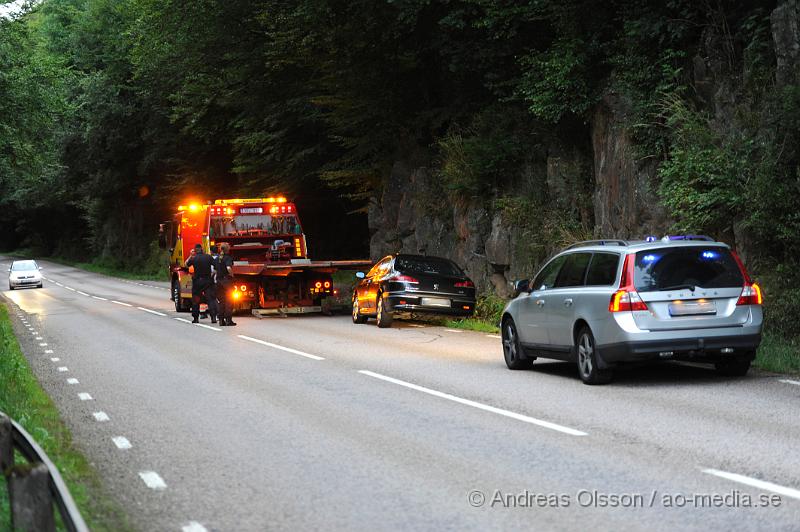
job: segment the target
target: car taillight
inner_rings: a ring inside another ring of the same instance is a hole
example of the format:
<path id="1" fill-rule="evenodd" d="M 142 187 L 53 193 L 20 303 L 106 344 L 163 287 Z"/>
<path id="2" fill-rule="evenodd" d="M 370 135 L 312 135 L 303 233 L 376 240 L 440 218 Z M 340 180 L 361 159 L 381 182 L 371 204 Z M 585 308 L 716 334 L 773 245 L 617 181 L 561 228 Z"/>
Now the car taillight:
<path id="1" fill-rule="evenodd" d="M 420 282 L 415 278 L 407 275 L 401 274 L 397 274 L 387 280 L 398 282 L 403 282 L 417 284 Z"/>
<path id="2" fill-rule="evenodd" d="M 735 252 L 731 251 L 731 253 L 737 264 L 744 279 L 745 283 L 741 294 L 736 304 L 737 306 L 744 305 L 761 305 L 763 302 L 763 298 L 760 286 L 752 280 L 739 256 Z"/>
<path id="3" fill-rule="evenodd" d="M 465 280 L 467 281 L 461 281 L 454 283 L 454 287 L 459 288 L 474 288 L 475 286 L 473 282 L 469 280 Z"/>
<path id="4" fill-rule="evenodd" d="M 609 312 L 636 311 L 644 311 L 648 310 L 647 304 L 643 301 L 633 285 L 634 271 L 634 262 L 635 254 L 629 254 L 625 256 L 619 288 L 611 297 L 608 308 Z"/>
<path id="5" fill-rule="evenodd" d="M 763 301 L 761 289 L 757 283 L 749 283 L 744 286 L 741 294 L 736 304 L 737 306 L 742 305 L 761 305 Z"/>

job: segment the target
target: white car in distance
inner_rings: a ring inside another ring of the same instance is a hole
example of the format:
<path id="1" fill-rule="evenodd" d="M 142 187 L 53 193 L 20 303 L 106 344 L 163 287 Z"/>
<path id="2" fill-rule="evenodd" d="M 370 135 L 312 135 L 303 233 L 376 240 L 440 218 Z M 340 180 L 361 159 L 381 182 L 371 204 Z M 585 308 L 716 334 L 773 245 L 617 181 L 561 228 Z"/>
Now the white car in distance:
<path id="1" fill-rule="evenodd" d="M 17 288 L 32 286 L 38 288 L 43 287 L 41 269 L 38 265 L 35 260 L 14 260 L 9 268 L 9 289 L 13 290 Z"/>

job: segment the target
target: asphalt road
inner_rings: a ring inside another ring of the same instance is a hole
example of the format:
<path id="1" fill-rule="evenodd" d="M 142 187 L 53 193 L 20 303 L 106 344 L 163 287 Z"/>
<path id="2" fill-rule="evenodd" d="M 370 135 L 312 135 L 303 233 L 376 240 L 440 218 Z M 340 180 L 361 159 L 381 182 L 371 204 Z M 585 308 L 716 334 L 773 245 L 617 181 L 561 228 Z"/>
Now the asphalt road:
<path id="1" fill-rule="evenodd" d="M 238 318 L 239 327 L 215 328 L 187 324 L 188 315 L 175 313 L 165 284 L 124 281 L 44 262 L 45 288 L 4 291 L 22 347 L 40 381 L 54 399 L 79 444 L 140 530 L 443 530 L 799 530 L 800 518 L 800 380 L 755 372 L 743 379 L 722 378 L 706 367 L 668 363 L 621 372 L 612 385 L 591 387 L 581 383 L 572 364 L 537 361 L 532 371 L 511 372 L 505 367 L 498 337 L 399 321 L 390 330 L 352 324 L 349 317 Z"/>

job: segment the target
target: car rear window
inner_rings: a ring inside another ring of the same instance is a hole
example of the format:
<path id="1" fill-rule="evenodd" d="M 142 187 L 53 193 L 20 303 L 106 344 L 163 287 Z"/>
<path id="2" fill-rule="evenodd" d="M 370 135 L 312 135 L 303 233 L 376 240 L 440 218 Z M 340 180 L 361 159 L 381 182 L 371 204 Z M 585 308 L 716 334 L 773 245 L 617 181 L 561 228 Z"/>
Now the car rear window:
<path id="1" fill-rule="evenodd" d="M 654 249 L 636 252 L 634 283 L 636 290 L 644 292 L 686 288 L 690 287 L 713 288 L 740 287 L 744 282 L 742 274 L 735 260 L 727 248 L 717 247 L 694 247 L 675 247 Z"/>
<path id="2" fill-rule="evenodd" d="M 395 270 L 402 272 L 410 272 L 425 273 L 449 276 L 462 276 L 464 275 L 460 268 L 454 263 L 448 260 L 444 259 L 429 257 L 398 257 L 395 262 Z"/>

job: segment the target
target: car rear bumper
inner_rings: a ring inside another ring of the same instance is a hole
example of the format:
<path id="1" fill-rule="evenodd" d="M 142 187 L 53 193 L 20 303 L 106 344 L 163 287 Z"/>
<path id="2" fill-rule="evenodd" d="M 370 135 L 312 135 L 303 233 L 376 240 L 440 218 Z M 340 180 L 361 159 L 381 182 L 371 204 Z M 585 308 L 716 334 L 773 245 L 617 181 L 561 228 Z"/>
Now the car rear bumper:
<path id="1" fill-rule="evenodd" d="M 664 359 L 706 361 L 710 362 L 735 357 L 746 357 L 751 361 L 755 356 L 755 351 L 761 341 L 761 333 L 756 334 L 713 336 L 700 336 L 693 338 L 669 339 L 650 341 L 629 341 L 598 346 L 598 352 L 603 361 L 610 365 L 620 362 L 629 362 Z"/>
<path id="2" fill-rule="evenodd" d="M 442 294 L 422 294 L 416 293 L 412 295 L 405 293 L 393 293 L 386 296 L 390 312 L 406 312 L 431 313 L 454 316 L 465 317 L 471 316 L 474 312 L 475 306 L 475 301 L 466 299 L 457 299 L 454 295 Z M 450 306 L 438 305 L 427 305 L 422 303 L 423 298 L 445 298 L 450 300 Z"/>

